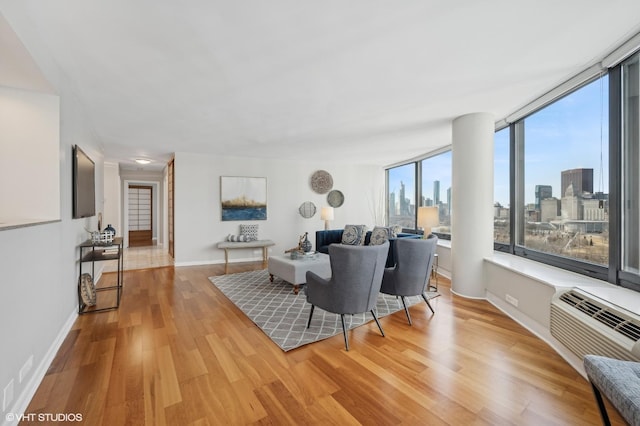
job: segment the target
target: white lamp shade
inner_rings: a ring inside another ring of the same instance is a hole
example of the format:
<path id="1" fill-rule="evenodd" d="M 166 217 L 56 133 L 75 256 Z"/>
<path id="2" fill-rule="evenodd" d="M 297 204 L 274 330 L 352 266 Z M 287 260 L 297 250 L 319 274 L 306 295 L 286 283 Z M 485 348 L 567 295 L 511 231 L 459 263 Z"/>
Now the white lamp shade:
<path id="1" fill-rule="evenodd" d="M 438 207 L 437 206 L 433 207 L 419 207 L 418 212 L 418 227 L 423 229 L 425 234 L 426 235 L 430 233 L 432 228 L 439 225 L 439 214 Z"/>
<path id="2" fill-rule="evenodd" d="M 325 221 L 334 219 L 334 209 L 331 207 L 322 207 L 321 210 L 321 220 L 325 220 Z"/>

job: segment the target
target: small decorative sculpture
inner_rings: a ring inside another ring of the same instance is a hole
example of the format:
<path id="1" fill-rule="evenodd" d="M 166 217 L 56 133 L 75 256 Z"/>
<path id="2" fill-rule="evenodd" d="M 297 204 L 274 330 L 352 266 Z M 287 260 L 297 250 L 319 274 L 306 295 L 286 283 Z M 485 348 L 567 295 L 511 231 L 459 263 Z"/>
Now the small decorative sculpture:
<path id="1" fill-rule="evenodd" d="M 292 248 L 285 251 L 285 253 L 302 252 L 306 253 L 310 252 L 312 247 L 312 243 L 308 240 L 308 232 L 304 232 L 306 233 L 302 235 L 299 238 L 299 242 L 297 247 Z M 296 258 L 293 255 L 292 258 Z"/>

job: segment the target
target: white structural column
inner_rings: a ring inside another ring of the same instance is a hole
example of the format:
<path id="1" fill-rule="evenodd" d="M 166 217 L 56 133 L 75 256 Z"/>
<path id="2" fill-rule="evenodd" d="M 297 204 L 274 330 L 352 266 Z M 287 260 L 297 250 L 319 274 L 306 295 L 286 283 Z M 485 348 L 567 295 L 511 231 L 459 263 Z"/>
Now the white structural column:
<path id="1" fill-rule="evenodd" d="M 485 298 L 485 286 L 483 278 L 483 259 L 493 252 L 493 194 L 494 184 L 493 179 L 494 139 L 495 124 L 493 116 L 488 113 L 473 113 L 456 118 L 452 125 L 452 282 L 451 290 L 458 295 L 473 298 Z"/>

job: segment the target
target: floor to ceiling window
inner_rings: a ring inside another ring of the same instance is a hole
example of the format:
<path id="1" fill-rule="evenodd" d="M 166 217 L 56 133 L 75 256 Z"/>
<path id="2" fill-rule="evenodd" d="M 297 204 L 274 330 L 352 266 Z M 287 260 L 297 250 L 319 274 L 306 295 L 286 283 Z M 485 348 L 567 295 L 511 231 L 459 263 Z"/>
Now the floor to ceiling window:
<path id="1" fill-rule="evenodd" d="M 640 291 L 640 51 L 585 82 L 582 75 L 574 88 L 558 87 L 558 98 L 540 100 L 541 106 L 529 113 L 516 112 L 508 122 L 508 126 L 497 131 L 494 138 L 494 245 L 496 249 Z M 431 229 L 440 235 L 450 237 L 451 199 L 451 150 L 387 170 L 389 223 L 417 229 L 417 213 L 420 207 L 432 206 L 438 209 L 438 225 Z"/>
<path id="2" fill-rule="evenodd" d="M 451 150 L 425 159 L 420 162 L 421 179 L 420 194 L 420 205 L 423 206 L 436 208 L 438 213 L 437 218 L 437 223 L 430 224 L 431 232 L 435 233 L 441 237 L 450 237 L 451 233 L 451 176 L 452 159 Z"/>
<path id="3" fill-rule="evenodd" d="M 452 162 L 451 151 L 449 150 L 410 163 L 387 169 L 387 195 L 388 203 L 387 214 L 389 225 L 400 225 L 407 230 L 424 231 L 424 229 L 420 229 L 424 224 L 417 221 L 426 219 L 420 216 L 420 207 L 432 207 L 435 215 L 429 215 L 426 226 L 440 237 L 446 239 L 450 239 L 451 231 L 451 168 Z"/>
<path id="4" fill-rule="evenodd" d="M 640 246 L 640 210 L 639 206 L 640 194 L 640 94 L 640 54 L 636 54 L 621 65 L 622 92 L 622 177 L 621 193 L 622 251 L 622 267 L 621 278 L 625 285 L 640 291 Z"/>
<path id="5" fill-rule="evenodd" d="M 510 136 L 509 128 L 507 127 L 495 133 L 494 140 L 494 242 L 504 246 L 510 244 L 510 194 L 510 150 L 509 148 Z"/>
<path id="6" fill-rule="evenodd" d="M 521 123 L 522 129 L 521 138 L 515 137 L 522 153 L 517 167 L 523 179 L 519 186 L 523 191 L 519 200 L 517 245 L 539 252 L 605 266 L 609 264 L 609 195 L 608 175 L 609 169 L 608 128 L 608 79 L 606 75 L 585 85 L 525 118 Z"/>
<path id="7" fill-rule="evenodd" d="M 404 165 L 392 168 L 387 170 L 388 218 L 389 225 L 399 225 L 405 228 L 414 229 L 416 226 L 416 205 L 415 201 L 416 187 L 416 163 L 410 163 Z"/>

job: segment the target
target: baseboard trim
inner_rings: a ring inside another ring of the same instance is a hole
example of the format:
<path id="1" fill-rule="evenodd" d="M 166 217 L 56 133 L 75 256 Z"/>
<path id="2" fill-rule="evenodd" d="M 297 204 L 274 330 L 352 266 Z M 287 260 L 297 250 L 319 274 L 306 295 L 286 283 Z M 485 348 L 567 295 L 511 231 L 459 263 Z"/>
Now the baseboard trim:
<path id="1" fill-rule="evenodd" d="M 588 380 L 584 368 L 582 361 L 559 341 L 553 337 L 548 329 L 533 319 L 491 293 L 486 292 L 486 300 L 512 319 L 546 343 L 568 363 L 584 378 Z"/>
<path id="2" fill-rule="evenodd" d="M 56 337 L 26 384 L 23 390 L 16 399 L 13 405 L 7 412 L 17 414 L 24 414 L 28 406 L 45 376 L 57 353 L 73 326 L 78 316 L 77 308 L 74 309 L 58 333 Z M 19 419 L 17 418 L 12 421 L 6 421 L 5 425 L 18 425 Z"/>

